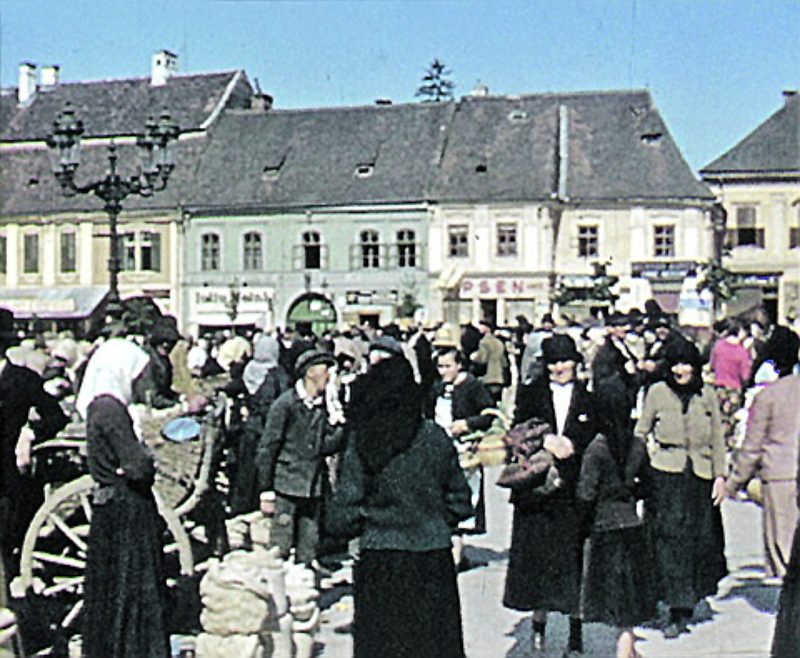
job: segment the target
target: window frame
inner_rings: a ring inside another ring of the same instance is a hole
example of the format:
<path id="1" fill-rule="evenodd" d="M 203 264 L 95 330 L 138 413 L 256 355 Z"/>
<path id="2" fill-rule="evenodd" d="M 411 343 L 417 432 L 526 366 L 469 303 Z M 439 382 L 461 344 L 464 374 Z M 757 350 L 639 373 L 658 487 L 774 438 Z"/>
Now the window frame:
<path id="1" fill-rule="evenodd" d="M 501 221 L 496 224 L 496 247 L 495 252 L 497 258 L 514 258 L 519 255 L 518 226 L 517 222 Z M 507 232 L 507 238 L 509 235 L 512 239 L 508 240 L 503 237 L 503 232 Z"/>
<path id="2" fill-rule="evenodd" d="M 23 257 L 22 261 L 23 269 L 23 274 L 28 275 L 35 275 L 40 273 L 40 267 L 41 263 L 39 234 L 28 232 L 23 234 Z M 34 248 L 32 252 L 28 249 L 32 241 Z M 33 259 L 32 267 L 28 265 Z"/>
<path id="3" fill-rule="evenodd" d="M 252 230 L 244 233 L 242 237 L 242 267 L 243 271 L 253 272 L 262 271 L 264 267 L 263 248 L 263 237 L 260 231 Z"/>
<path id="4" fill-rule="evenodd" d="M 314 229 L 309 229 L 301 233 L 301 257 L 302 269 L 307 270 L 323 270 L 323 246 L 321 232 Z"/>
<path id="5" fill-rule="evenodd" d="M 219 233 L 215 231 L 207 231 L 201 234 L 200 245 L 200 270 L 204 272 L 217 272 L 221 270 L 221 238 Z"/>
<path id="6" fill-rule="evenodd" d="M 358 237 L 359 239 L 358 243 L 359 263 L 361 269 L 380 269 L 382 265 L 380 235 L 379 230 L 368 228 L 360 231 Z"/>
<path id="7" fill-rule="evenodd" d="M 599 224 L 595 223 L 582 223 L 578 225 L 577 242 L 576 248 L 578 257 L 583 259 L 600 258 Z M 585 232 L 591 232 L 591 235 L 586 235 Z"/>
<path id="8" fill-rule="evenodd" d="M 397 254 L 397 266 L 400 268 L 407 268 L 412 269 L 417 267 L 418 259 L 418 252 L 416 240 L 416 231 L 413 229 L 398 229 L 395 234 Z"/>
<path id="9" fill-rule="evenodd" d="M 449 258 L 469 258 L 469 224 L 452 224 L 447 227 L 448 242 L 447 245 L 447 253 Z"/>
<path id="10" fill-rule="evenodd" d="M 63 274 L 73 274 L 77 272 L 77 233 L 74 231 L 62 231 L 59 236 L 59 271 Z"/>
<path id="11" fill-rule="evenodd" d="M 8 262 L 8 240 L 6 234 L 0 234 L 0 276 L 6 276 L 7 272 Z"/>
<path id="12" fill-rule="evenodd" d="M 676 228 L 674 223 L 659 223 L 653 225 L 653 254 L 654 258 L 675 258 L 676 252 Z"/>

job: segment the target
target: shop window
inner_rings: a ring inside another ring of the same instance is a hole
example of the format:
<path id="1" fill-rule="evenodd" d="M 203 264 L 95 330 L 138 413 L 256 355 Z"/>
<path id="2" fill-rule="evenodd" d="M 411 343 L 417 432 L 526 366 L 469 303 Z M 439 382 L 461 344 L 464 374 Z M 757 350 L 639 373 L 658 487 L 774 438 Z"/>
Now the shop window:
<path id="1" fill-rule="evenodd" d="M 60 234 L 60 269 L 62 273 L 72 273 L 76 271 L 76 234 L 73 232 L 66 232 Z"/>
<path id="2" fill-rule="evenodd" d="M 449 245 L 448 254 L 450 257 L 465 258 L 469 256 L 468 241 L 468 227 L 464 225 L 453 225 L 448 228 L 448 241 Z"/>
<path id="3" fill-rule="evenodd" d="M 39 273 L 39 238 L 38 234 L 25 234 L 23 242 L 23 272 L 27 274 Z"/>
<path id="4" fill-rule="evenodd" d="M 361 267 L 367 269 L 380 268 L 380 252 L 379 235 L 377 231 L 373 230 L 365 230 L 360 233 L 360 243 Z"/>
<path id="5" fill-rule="evenodd" d="M 578 227 L 578 256 L 582 258 L 595 258 L 599 257 L 599 230 L 597 225 L 582 225 Z"/>
<path id="6" fill-rule="evenodd" d="M 516 256 L 518 252 L 517 243 L 517 228 L 516 224 L 506 223 L 501 223 L 497 225 L 497 257 L 507 257 Z"/>
<path id="7" fill-rule="evenodd" d="M 262 238 L 261 234 L 257 232 L 249 232 L 244 235 L 243 242 L 243 269 L 246 271 L 260 271 L 263 267 L 263 261 Z"/>
<path id="8" fill-rule="evenodd" d="M 201 236 L 201 271 L 219 271 L 220 267 L 220 237 L 215 233 L 206 233 Z"/>
<path id="9" fill-rule="evenodd" d="M 398 266 L 402 268 L 413 268 L 417 266 L 417 246 L 415 242 L 415 232 L 412 230 L 405 229 L 397 232 L 397 242 Z"/>
<path id="10" fill-rule="evenodd" d="M 658 225 L 654 227 L 654 256 L 658 258 L 671 258 L 675 256 L 675 227 L 672 225 Z"/>

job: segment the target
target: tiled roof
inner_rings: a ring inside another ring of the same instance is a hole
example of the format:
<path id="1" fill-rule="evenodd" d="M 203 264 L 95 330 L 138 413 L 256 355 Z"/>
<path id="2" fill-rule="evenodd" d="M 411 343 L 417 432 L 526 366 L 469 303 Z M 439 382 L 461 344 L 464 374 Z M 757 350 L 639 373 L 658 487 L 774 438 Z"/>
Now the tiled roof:
<path id="1" fill-rule="evenodd" d="M 42 215 L 61 212 L 100 212 L 104 209 L 102 200 L 90 194 L 64 197 L 52 172 L 51 155 L 46 149 L 25 149 L 0 152 L 0 213 L 5 216 L 22 215 Z M 176 165 L 166 190 L 159 192 L 148 198 L 132 196 L 123 202 L 124 210 L 131 210 L 164 208 L 174 210 L 185 203 L 191 194 L 194 170 L 205 145 L 205 139 L 195 138 L 181 141 L 175 148 Z M 77 185 L 102 179 L 108 171 L 107 146 L 93 146 L 82 148 L 81 163 L 76 176 Z M 134 145 L 117 145 L 117 153 L 119 157 L 118 172 L 125 178 L 136 173 L 139 160 Z"/>
<path id="2" fill-rule="evenodd" d="M 788 96 L 783 106 L 731 149 L 702 169 L 700 173 L 704 176 L 729 173 L 750 173 L 791 172 L 800 173 L 800 95 Z"/>
<path id="3" fill-rule="evenodd" d="M 332 108 L 313 110 L 226 113 L 209 135 L 210 143 L 199 169 L 192 204 L 199 207 L 275 207 L 423 201 L 426 197 L 426 188 L 435 175 L 435 169 L 453 106 L 449 104 L 400 105 Z"/>
<path id="4" fill-rule="evenodd" d="M 0 135 L 5 131 L 6 127 L 10 122 L 17 109 L 17 98 L 15 89 L 2 89 L 0 92 Z"/>
<path id="5" fill-rule="evenodd" d="M 217 73 L 172 76 L 164 85 L 152 86 L 149 78 L 136 78 L 59 84 L 51 87 L 39 87 L 29 104 L 19 107 L 2 133 L 2 142 L 43 140 L 51 131 L 54 121 L 67 102 L 71 103 L 82 122 L 87 136 L 129 135 L 142 132 L 145 121 L 151 115 L 158 116 L 165 107 L 183 131 L 199 129 L 227 96 L 227 107 L 248 107 L 252 90 L 243 71 L 228 71 Z"/>
<path id="6" fill-rule="evenodd" d="M 433 197 L 442 200 L 488 200 L 549 199 L 559 191 L 559 144 L 561 106 L 566 108 L 568 153 L 565 165 L 568 179 L 562 189 L 568 200 L 652 200 L 711 199 L 712 195 L 706 186 L 697 180 L 680 154 L 647 91 L 614 91 L 564 94 L 541 94 L 516 97 L 466 97 L 459 103 L 453 119 L 439 177 L 432 190 Z"/>

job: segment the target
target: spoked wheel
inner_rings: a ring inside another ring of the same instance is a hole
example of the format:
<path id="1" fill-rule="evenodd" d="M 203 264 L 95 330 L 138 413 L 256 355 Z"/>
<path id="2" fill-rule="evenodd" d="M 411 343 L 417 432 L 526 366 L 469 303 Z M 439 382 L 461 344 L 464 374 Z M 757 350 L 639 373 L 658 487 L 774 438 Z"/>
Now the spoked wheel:
<path id="1" fill-rule="evenodd" d="M 85 576 L 88 537 L 92 513 L 90 497 L 95 484 L 88 474 L 57 488 L 49 495 L 34 517 L 28 530 L 22 547 L 19 584 L 28 597 L 34 597 L 37 614 L 47 613 L 46 628 L 41 629 L 48 637 L 37 638 L 45 647 L 26 647 L 27 654 L 61 643 L 65 644 L 67 638 L 79 632 L 79 618 L 83 603 L 83 588 Z M 193 574 L 193 560 L 189 539 L 178 518 L 170 508 L 164 505 L 159 495 L 154 493 L 159 511 L 166 524 L 167 530 L 165 567 L 169 578 L 168 584 L 173 585 L 179 577 Z"/>

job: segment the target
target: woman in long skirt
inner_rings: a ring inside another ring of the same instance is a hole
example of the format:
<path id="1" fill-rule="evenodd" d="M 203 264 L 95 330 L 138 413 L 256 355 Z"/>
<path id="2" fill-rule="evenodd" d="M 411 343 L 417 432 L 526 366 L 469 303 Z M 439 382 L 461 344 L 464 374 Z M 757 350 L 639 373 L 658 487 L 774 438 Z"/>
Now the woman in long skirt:
<path id="1" fill-rule="evenodd" d="M 470 493 L 450 438 L 437 424 L 421 418 L 422 402 L 410 365 L 401 355 L 379 361 L 354 382 L 348 416 L 354 432 L 344 455 L 342 472 L 335 495 L 327 510 L 327 528 L 338 537 L 359 536 L 360 556 L 354 570 L 354 658 L 464 658 L 460 606 L 455 567 L 450 547 L 451 533 L 458 523 L 471 515 Z"/>
<path id="2" fill-rule="evenodd" d="M 166 585 L 162 567 L 162 522 L 151 490 L 155 473 L 154 463 L 143 445 L 138 441 L 128 409 L 133 400 L 134 383 L 146 369 L 149 360 L 147 354 L 133 343 L 120 338 L 114 338 L 103 344 L 89 362 L 77 402 L 77 408 L 87 421 L 88 468 L 97 486 L 93 495 L 91 527 L 89 531 L 83 615 L 83 655 L 87 658 L 164 658 L 169 655 L 169 639 L 165 616 Z"/>

